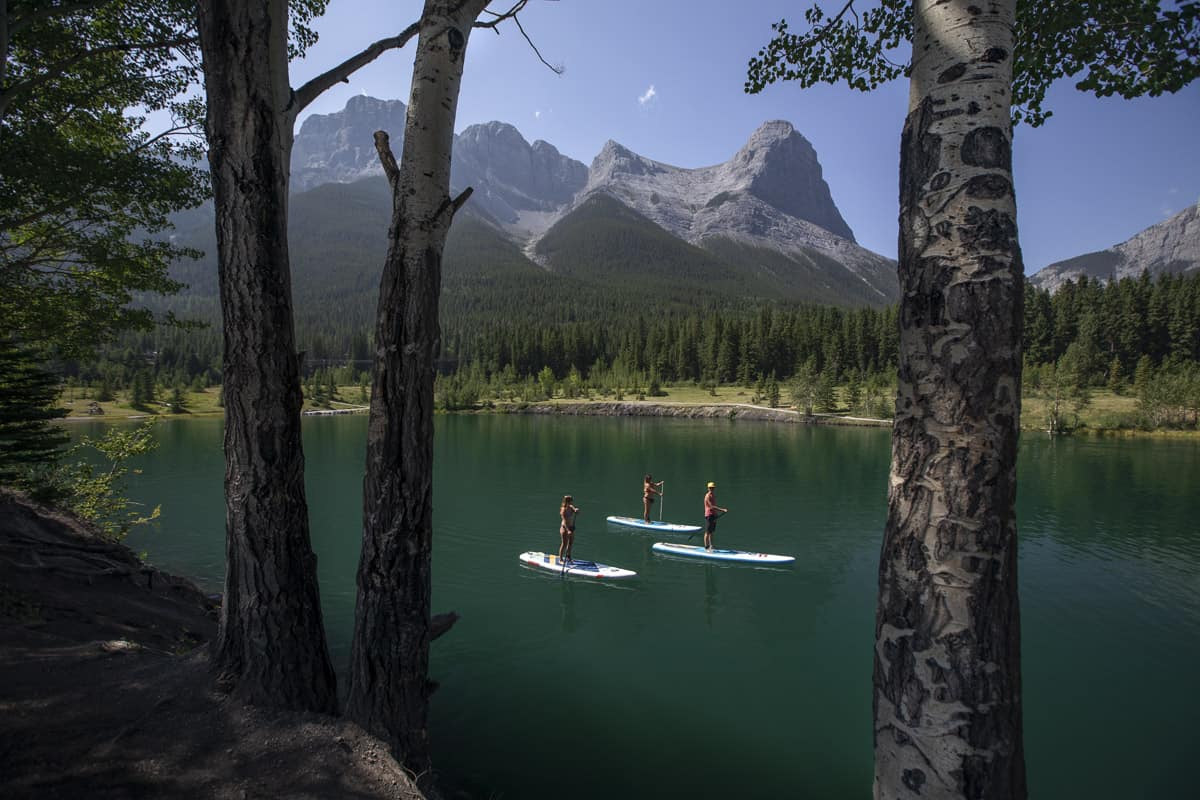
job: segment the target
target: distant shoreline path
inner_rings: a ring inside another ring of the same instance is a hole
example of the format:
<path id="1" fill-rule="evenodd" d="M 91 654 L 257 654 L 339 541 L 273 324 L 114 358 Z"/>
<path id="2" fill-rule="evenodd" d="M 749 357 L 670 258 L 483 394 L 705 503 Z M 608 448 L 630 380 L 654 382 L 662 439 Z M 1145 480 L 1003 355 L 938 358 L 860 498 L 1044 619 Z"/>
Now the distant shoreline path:
<path id="1" fill-rule="evenodd" d="M 892 420 L 824 414 L 806 415 L 798 411 L 745 404 L 696 404 L 645 402 L 594 401 L 562 403 L 535 403 L 503 409 L 509 413 L 578 416 L 640 416 L 697 419 L 733 419 L 801 424 L 878 427 L 892 427 Z"/>

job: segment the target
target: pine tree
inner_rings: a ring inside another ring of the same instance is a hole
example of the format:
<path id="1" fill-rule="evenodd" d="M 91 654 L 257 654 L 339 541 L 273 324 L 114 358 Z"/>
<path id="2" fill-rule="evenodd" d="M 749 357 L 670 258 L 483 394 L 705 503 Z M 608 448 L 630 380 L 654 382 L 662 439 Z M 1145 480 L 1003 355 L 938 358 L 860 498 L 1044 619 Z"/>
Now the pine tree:
<path id="1" fill-rule="evenodd" d="M 58 394 L 58 377 L 44 367 L 33 351 L 8 340 L 0 340 L 0 484 L 15 486 L 42 496 L 51 489 L 50 472 L 68 438 L 66 432 L 52 425 L 50 421 L 65 416 L 67 410 L 52 406 Z"/>
<path id="2" fill-rule="evenodd" d="M 1124 384 L 1121 362 L 1118 356 L 1114 355 L 1109 365 L 1107 387 L 1115 394 L 1120 394 Z"/>
<path id="3" fill-rule="evenodd" d="M 858 370 L 851 370 L 847 376 L 847 383 L 845 391 L 847 405 L 851 411 L 858 407 L 861 400 L 862 389 Z"/>
<path id="4" fill-rule="evenodd" d="M 170 413 L 175 414 L 183 413 L 186 409 L 187 403 L 184 393 L 181 387 L 177 385 L 173 389 L 169 406 Z"/>

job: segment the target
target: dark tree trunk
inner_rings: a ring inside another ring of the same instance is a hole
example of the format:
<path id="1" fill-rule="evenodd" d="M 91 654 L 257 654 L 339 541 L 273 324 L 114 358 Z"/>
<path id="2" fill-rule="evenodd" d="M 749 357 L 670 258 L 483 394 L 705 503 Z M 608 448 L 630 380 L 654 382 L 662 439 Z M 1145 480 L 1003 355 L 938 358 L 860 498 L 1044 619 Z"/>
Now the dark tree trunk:
<path id="1" fill-rule="evenodd" d="M 1025 798 L 1026 786 L 1023 757 L 1015 510 L 1023 284 L 1011 170 L 1010 98 L 1015 0 L 975 4 L 919 0 L 914 4 L 913 89 L 901 146 L 900 229 L 900 365 L 887 524 L 881 555 L 875 653 L 875 796 L 882 798 Z"/>
<path id="2" fill-rule="evenodd" d="M 453 200 L 449 196 L 450 157 L 456 108 L 468 36 L 486 0 L 427 0 L 421 20 L 401 165 L 397 168 L 383 133 L 375 137 L 393 191 L 394 209 L 377 313 L 376 348 L 364 484 L 364 525 L 346 715 L 390 743 L 396 757 L 418 776 L 429 770 L 428 714 L 432 524 L 433 380 L 440 334 L 438 314 L 443 246 L 454 214 L 466 196 Z"/>
<path id="3" fill-rule="evenodd" d="M 214 190 L 225 353 L 224 371 L 227 569 L 219 633 L 214 645 L 214 666 L 223 685 L 250 703 L 325 712 L 336 712 L 335 677 L 328 657 L 316 575 L 316 558 L 310 546 L 300 426 L 301 392 L 293 323 L 287 236 L 287 190 L 293 116 L 287 112 L 291 94 L 287 78 L 287 0 L 203 0 L 198 11 L 206 80 L 209 152 Z"/>

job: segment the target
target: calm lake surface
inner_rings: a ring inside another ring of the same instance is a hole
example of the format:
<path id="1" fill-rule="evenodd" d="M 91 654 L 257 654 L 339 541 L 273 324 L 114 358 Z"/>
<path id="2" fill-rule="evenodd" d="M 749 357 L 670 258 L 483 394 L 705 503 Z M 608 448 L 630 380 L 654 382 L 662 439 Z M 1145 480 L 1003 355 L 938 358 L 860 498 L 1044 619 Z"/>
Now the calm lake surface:
<path id="1" fill-rule="evenodd" d="M 890 441 L 888 431 L 721 421 L 490 416 L 439 417 L 436 436 L 434 612 L 457 610 L 463 619 L 432 651 L 434 759 L 454 788 L 485 798 L 869 797 L 871 788 L 871 672 L 877 559 L 885 512 Z M 1200 444 L 1157 440 L 1050 440 L 1026 434 L 1021 447 L 1019 517 L 1027 764 L 1033 798 L 1163 798 L 1192 796 L 1200 696 Z M 135 533 L 128 543 L 157 564 L 219 592 L 223 573 L 221 420 L 161 422 L 160 445 L 131 486 L 134 498 L 163 505 L 160 529 Z M 309 502 L 330 643 L 338 670 L 346 666 L 353 614 L 366 418 L 307 418 L 305 432 Z M 695 563 L 650 555 L 655 535 L 605 525 L 606 514 L 639 515 L 642 476 L 647 470 L 666 482 L 665 521 L 700 522 L 705 482 L 718 482 L 718 503 L 731 509 L 718 528 L 717 545 L 796 555 L 795 567 L 777 570 Z M 557 549 L 558 505 L 566 492 L 581 506 L 575 554 L 639 572 L 629 584 L 598 584 L 531 571 L 516 561 L 520 551 Z"/>

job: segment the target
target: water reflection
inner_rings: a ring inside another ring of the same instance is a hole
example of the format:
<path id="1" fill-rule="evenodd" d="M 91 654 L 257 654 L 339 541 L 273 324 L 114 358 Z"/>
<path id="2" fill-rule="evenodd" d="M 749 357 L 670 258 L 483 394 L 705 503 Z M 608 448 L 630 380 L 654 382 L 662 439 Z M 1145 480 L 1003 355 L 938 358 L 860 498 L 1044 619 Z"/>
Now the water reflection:
<path id="1" fill-rule="evenodd" d="M 578 629 L 579 625 L 575 605 L 575 590 L 573 581 L 563 580 L 562 585 L 560 604 L 562 621 L 562 630 L 568 634 L 574 634 Z"/>
<path id="2" fill-rule="evenodd" d="M 717 581 L 717 571 L 714 564 L 705 564 L 705 600 L 704 604 L 705 614 L 705 618 L 708 625 L 712 627 L 714 614 L 717 608 L 719 596 Z"/>
<path id="3" fill-rule="evenodd" d="M 433 651 L 431 667 L 441 683 L 431 720 L 441 770 L 477 777 L 490 795 L 529 798 L 559 797 L 568 782 L 577 800 L 616 796 L 608 784 L 578 782 L 570 764 L 539 764 L 545 783 L 530 782 L 527 760 L 530 752 L 555 752 L 564 729 L 589 744 L 584 767 L 620 765 L 621 778 L 638 788 L 625 796 L 745 796 L 748 774 L 758 796 L 793 796 L 800 785 L 813 797 L 858 797 L 870 786 L 870 679 L 877 562 L 886 506 L 889 441 L 886 431 L 695 421 L 462 416 L 438 418 L 435 442 L 434 606 L 462 613 L 460 627 Z M 1200 651 L 1200 448 L 1191 441 L 1026 438 L 1020 450 L 1018 512 L 1027 763 L 1034 794 L 1045 797 L 1189 797 L 1193 721 L 1200 713 L 1194 674 Z M 133 500 L 163 507 L 162 532 L 138 531 L 128 542 L 163 565 L 220 588 L 224 567 L 221 425 L 200 420 L 159 426 L 162 447 L 137 464 L 146 471 L 130 483 Z M 310 511 L 327 625 L 339 664 L 352 624 L 360 524 L 365 417 L 304 421 Z M 722 546 L 796 555 L 796 566 L 774 570 L 651 555 L 645 535 L 604 525 L 606 514 L 639 514 L 638 481 L 647 470 L 668 480 L 673 521 L 699 521 L 704 482 L 717 481 L 723 503 L 739 511 L 718 534 Z M 583 509 L 577 545 L 584 556 L 639 571 L 629 583 L 591 582 L 520 567 L 517 553 L 558 548 L 557 510 L 567 489 Z M 713 685 L 736 678 L 740 691 L 727 702 L 661 690 L 692 673 Z M 563 691 L 563 681 L 586 687 L 597 711 L 547 708 L 541 699 Z M 663 741 L 703 760 L 663 759 Z M 1138 770 L 1098 771 L 1094 763 L 1137 763 Z M 621 709 L 620 736 L 602 709 Z M 780 686 L 822 686 L 821 692 L 779 692 Z M 1137 730 L 1137 738 L 1108 736 L 1112 730 Z M 708 769 L 720 761 L 739 764 L 737 770 Z M 1115 702 L 1096 703 L 1095 685 Z"/>

